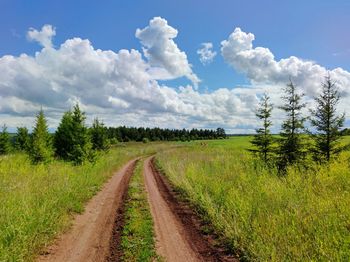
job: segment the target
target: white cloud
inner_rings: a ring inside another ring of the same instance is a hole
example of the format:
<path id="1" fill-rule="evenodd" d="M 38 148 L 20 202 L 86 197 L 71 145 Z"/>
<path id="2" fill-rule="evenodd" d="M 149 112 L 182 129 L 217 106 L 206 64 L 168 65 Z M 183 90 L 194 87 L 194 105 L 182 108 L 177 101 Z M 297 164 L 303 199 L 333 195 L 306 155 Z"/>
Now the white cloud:
<path id="1" fill-rule="evenodd" d="M 193 73 L 191 64 L 189 64 L 186 53 L 180 50 L 173 39 L 177 37 L 178 31 L 174 28 L 168 25 L 167 20 L 160 17 L 154 17 L 144 29 L 137 29 L 135 35 L 140 40 L 144 47 L 143 49 L 145 57 L 148 59 L 149 63 L 152 67 L 152 71 L 149 71 L 155 79 L 173 79 L 184 76 L 191 80 L 196 87 L 200 81 L 196 74 Z"/>
<path id="2" fill-rule="evenodd" d="M 253 43 L 255 36 L 251 33 L 243 32 L 240 28 L 236 28 L 230 35 L 228 39 L 221 42 L 221 52 L 226 62 L 238 71 L 244 73 L 250 79 L 253 84 L 261 84 L 284 85 L 288 82 L 289 76 L 298 85 L 302 88 L 305 93 L 310 96 L 315 96 L 320 88 L 320 84 L 327 73 L 327 69 L 311 61 L 307 61 L 294 56 L 276 61 L 274 55 L 268 48 L 260 47 L 253 48 Z M 337 81 L 341 92 L 346 95 L 350 95 L 350 73 L 340 68 L 337 68 L 330 71 L 331 78 Z"/>
<path id="3" fill-rule="evenodd" d="M 43 47 L 47 47 L 47 48 L 52 46 L 52 37 L 56 35 L 56 31 L 55 28 L 50 25 L 47 25 L 47 24 L 42 27 L 41 31 L 39 31 L 31 27 L 27 33 L 27 38 L 31 41 L 36 41 L 42 45 Z"/>
<path id="4" fill-rule="evenodd" d="M 209 42 L 205 43 L 202 43 L 201 46 L 203 47 L 197 50 L 197 54 L 199 54 L 200 58 L 199 58 L 201 63 L 204 65 L 210 64 L 213 60 L 215 57 L 217 53 L 216 52 L 212 50 L 213 46 L 213 44 Z"/>
<path id="5" fill-rule="evenodd" d="M 88 121 L 97 116 L 110 125 L 155 126 L 174 128 L 214 128 L 221 126 L 228 130 L 242 133 L 253 130 L 258 125 L 253 111 L 258 101 L 259 94 L 268 91 L 274 103 L 278 105 L 281 94 L 281 86 L 285 85 L 290 75 L 301 83 L 309 86 L 309 94 L 316 90 L 316 84 L 308 79 L 322 79 L 325 69 L 318 65 L 293 57 L 276 61 L 270 51 L 265 48 L 253 48 L 254 35 L 245 33 L 237 28 L 227 41 L 222 42 L 222 53 L 226 61 L 239 70 L 246 73 L 254 87 L 244 88 L 222 88 L 206 93 L 199 92 L 191 85 L 175 88 L 157 83 L 159 78 L 155 73 L 161 72 L 171 78 L 185 76 L 189 77 L 193 73 L 185 54 L 177 48 L 172 39 L 177 35 L 177 30 L 167 25 L 165 19 L 153 18 L 147 28 L 136 32 L 145 47 L 146 61 L 140 52 L 133 49 L 116 51 L 95 49 L 90 41 L 79 38 L 68 39 L 58 47 L 52 47 L 51 40 L 52 34 L 42 49 L 33 56 L 23 54 L 18 57 L 9 55 L 0 57 L 0 117 L 0 125 L 5 123 L 10 127 L 25 125 L 29 127 L 33 124 L 33 117 L 42 105 L 49 119 L 50 127 L 56 127 L 63 113 L 78 101 L 87 113 Z M 330 72 L 336 78 L 344 94 L 349 94 L 349 72 L 338 67 Z M 283 120 L 283 115 L 274 111 L 275 128 Z M 342 99 L 341 108 L 350 110 L 350 106 Z M 39 32 L 32 28 L 30 32 Z M 179 70 L 188 67 L 184 72 Z M 161 45 L 165 48 L 161 53 Z"/>
<path id="6" fill-rule="evenodd" d="M 219 125 L 232 126 L 245 124 L 247 117 L 255 118 L 248 105 L 257 99 L 254 94 L 244 95 L 236 93 L 234 90 L 220 89 L 208 94 L 199 93 L 193 86 L 174 88 L 159 84 L 152 73 L 155 64 L 144 60 L 138 50 L 122 50 L 116 51 L 95 49 L 89 41 L 77 38 L 67 40 L 57 48 L 44 48 L 33 56 L 24 54 L 18 57 L 8 55 L 0 58 L 0 102 L 0 115 L 12 115 L 11 123 L 20 126 L 24 117 L 33 116 L 42 106 L 49 118 L 51 127 L 56 127 L 63 112 L 72 107 L 74 103 L 79 102 L 90 118 L 97 115 L 108 124 L 115 125 L 125 124 L 138 126 L 143 125 L 169 127 L 211 127 L 215 128 Z"/>

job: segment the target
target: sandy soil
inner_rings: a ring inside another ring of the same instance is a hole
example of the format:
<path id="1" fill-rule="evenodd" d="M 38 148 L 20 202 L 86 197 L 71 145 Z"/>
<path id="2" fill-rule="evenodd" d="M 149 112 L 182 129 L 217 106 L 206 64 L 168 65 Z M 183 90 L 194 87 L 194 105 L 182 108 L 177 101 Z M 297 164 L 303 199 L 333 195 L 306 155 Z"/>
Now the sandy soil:
<path id="1" fill-rule="evenodd" d="M 133 160 L 129 162 L 106 183 L 100 192 L 89 201 L 83 213 L 75 217 L 72 228 L 56 240 L 54 244 L 45 250 L 44 254 L 36 260 L 40 262 L 42 261 L 73 262 L 106 261 L 110 254 L 110 246 L 112 233 L 118 211 L 118 209 L 122 206 L 123 198 L 127 190 L 129 181 L 137 160 Z"/>

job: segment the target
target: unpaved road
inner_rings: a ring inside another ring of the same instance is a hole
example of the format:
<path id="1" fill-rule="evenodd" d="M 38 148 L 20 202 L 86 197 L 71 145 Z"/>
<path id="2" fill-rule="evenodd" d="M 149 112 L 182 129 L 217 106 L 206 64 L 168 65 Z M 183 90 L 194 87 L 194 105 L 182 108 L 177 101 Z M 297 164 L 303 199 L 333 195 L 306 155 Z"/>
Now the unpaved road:
<path id="1" fill-rule="evenodd" d="M 190 246 L 185 236 L 185 229 L 174 215 L 167 203 L 162 196 L 157 184 L 153 171 L 151 162 L 152 158 L 147 158 L 144 163 L 144 174 L 146 189 L 147 190 L 149 203 L 151 207 L 151 211 L 154 222 L 156 238 L 156 243 L 157 253 L 169 262 L 176 261 L 201 261 L 201 259 Z"/>
<path id="2" fill-rule="evenodd" d="M 224 250 L 219 248 L 213 244 L 213 237 L 208 235 L 204 236 L 200 229 L 200 221 L 189 206 L 177 200 L 174 192 L 166 180 L 155 168 L 153 162 L 153 157 L 145 159 L 144 166 L 144 174 L 146 189 L 154 223 L 156 238 L 156 245 L 157 253 L 167 261 L 171 262 L 202 261 L 237 261 L 234 257 L 226 254 Z"/>
<path id="3" fill-rule="evenodd" d="M 89 201 L 83 214 L 77 215 L 74 220 L 72 228 L 68 232 L 64 234 L 38 258 L 38 261 L 77 262 L 92 262 L 105 261 L 109 255 L 110 251 L 110 242 L 115 220 L 116 212 L 122 204 L 122 200 L 123 196 L 127 190 L 129 181 L 134 169 L 137 160 L 133 160 L 129 162 L 106 183 L 100 192 Z"/>

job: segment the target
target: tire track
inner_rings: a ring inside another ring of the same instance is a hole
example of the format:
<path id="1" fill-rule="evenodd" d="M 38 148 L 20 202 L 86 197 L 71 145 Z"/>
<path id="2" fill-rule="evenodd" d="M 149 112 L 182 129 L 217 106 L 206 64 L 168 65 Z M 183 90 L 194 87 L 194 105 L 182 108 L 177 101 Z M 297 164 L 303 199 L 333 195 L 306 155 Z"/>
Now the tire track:
<path id="1" fill-rule="evenodd" d="M 170 262 L 174 261 L 237 261 L 233 256 L 226 254 L 224 249 L 214 246 L 212 236 L 204 236 L 201 231 L 199 226 L 200 222 L 198 218 L 190 208 L 186 205 L 177 201 L 174 193 L 164 179 L 155 168 L 153 162 L 154 157 L 148 157 L 144 163 L 144 173 L 146 189 L 155 227 L 156 239 L 156 246 L 158 254 Z"/>
<path id="2" fill-rule="evenodd" d="M 132 174 L 138 159 L 130 161 L 105 184 L 100 192 L 91 199 L 86 206 L 83 214 L 80 214 L 75 217 L 72 228 L 67 232 L 58 238 L 56 242 L 46 250 L 44 254 L 39 257 L 36 261 L 79 262 L 90 262 L 109 261 L 115 261 L 119 258 L 114 258 L 110 251 L 118 244 L 118 237 L 115 230 L 119 231 L 117 222 L 122 215 L 123 201 L 126 195 L 130 178 Z"/>

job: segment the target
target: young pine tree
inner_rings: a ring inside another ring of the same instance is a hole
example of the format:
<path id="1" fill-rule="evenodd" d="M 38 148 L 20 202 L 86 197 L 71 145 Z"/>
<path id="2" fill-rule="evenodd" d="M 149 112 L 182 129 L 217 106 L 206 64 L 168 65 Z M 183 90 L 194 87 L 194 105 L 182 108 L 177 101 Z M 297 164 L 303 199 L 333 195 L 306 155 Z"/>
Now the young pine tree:
<path id="1" fill-rule="evenodd" d="M 261 99 L 259 106 L 257 110 L 256 115 L 263 123 L 262 127 L 256 130 L 256 134 L 251 142 L 255 149 L 251 149 L 249 150 L 255 154 L 258 154 L 261 159 L 267 164 L 271 156 L 273 150 L 272 146 L 273 142 L 273 138 L 271 134 L 270 129 L 272 123 L 270 119 L 272 110 L 273 110 L 273 106 L 270 102 L 270 97 L 265 93 Z"/>
<path id="2" fill-rule="evenodd" d="M 29 155 L 33 163 L 46 162 L 50 161 L 53 155 L 53 153 L 51 139 L 48 129 L 46 118 L 45 118 L 43 110 L 41 109 L 37 115 L 36 117 L 36 121 L 32 135 L 32 137 L 29 151 Z"/>
<path id="3" fill-rule="evenodd" d="M 76 164 L 82 164 L 86 160 L 93 160 L 94 156 L 91 147 L 90 137 L 88 131 L 88 129 L 85 125 L 85 115 L 80 109 L 78 104 L 74 106 L 72 113 L 69 111 L 65 113 L 57 130 L 55 134 L 54 143 L 55 147 L 55 151 L 58 156 L 66 160 L 72 161 Z"/>
<path id="4" fill-rule="evenodd" d="M 315 110 L 311 110 L 311 123 L 316 129 L 316 133 L 312 136 L 314 140 L 314 147 L 312 151 L 315 160 L 320 161 L 329 161 L 331 157 L 339 153 L 344 147 L 340 147 L 339 140 L 341 136 L 340 129 L 343 125 L 345 118 L 345 114 L 338 115 L 336 111 L 336 107 L 339 101 L 340 97 L 335 83 L 329 75 L 325 77 L 325 81 L 322 85 L 322 93 L 317 97 L 315 99 L 317 106 Z"/>
<path id="5" fill-rule="evenodd" d="M 301 101 L 304 95 L 298 93 L 295 86 L 290 79 L 290 82 L 284 90 L 285 94 L 282 98 L 285 102 L 280 108 L 287 114 L 287 119 L 283 123 L 281 129 L 279 142 L 278 155 L 279 155 L 278 162 L 278 166 L 281 171 L 284 171 L 287 165 L 295 163 L 303 159 L 306 155 L 305 150 L 305 143 L 303 143 L 303 138 L 301 137 L 301 133 L 304 129 L 304 123 L 307 118 L 303 117 L 301 111 L 306 105 Z"/>
<path id="6" fill-rule="evenodd" d="M 72 112 L 70 111 L 66 111 L 68 112 L 65 112 L 57 129 L 54 136 L 54 144 L 55 154 L 60 158 L 64 160 L 70 160 L 71 155 L 73 150 L 74 141 L 73 134 L 74 134 L 73 129 L 73 123 Z"/>
<path id="7" fill-rule="evenodd" d="M 109 146 L 107 134 L 107 131 L 103 123 L 104 122 L 99 121 L 98 118 L 95 118 L 92 126 L 90 129 L 90 131 L 92 146 L 93 149 L 96 150 L 102 151 L 103 150 L 107 150 Z"/>
<path id="8" fill-rule="evenodd" d="M 9 153 L 11 150 L 11 146 L 9 134 L 8 134 L 6 125 L 5 124 L 2 128 L 2 131 L 0 133 L 0 155 L 4 155 Z"/>
<path id="9" fill-rule="evenodd" d="M 25 151 L 29 150 L 30 141 L 30 137 L 28 131 L 29 130 L 25 127 L 17 127 L 17 133 L 15 137 L 15 148 L 20 151 Z"/>

